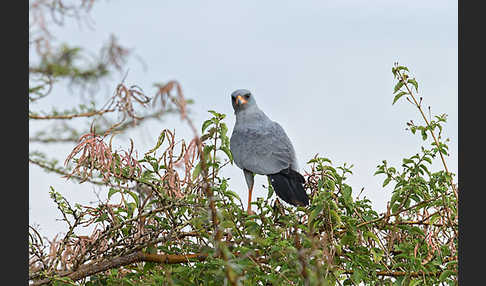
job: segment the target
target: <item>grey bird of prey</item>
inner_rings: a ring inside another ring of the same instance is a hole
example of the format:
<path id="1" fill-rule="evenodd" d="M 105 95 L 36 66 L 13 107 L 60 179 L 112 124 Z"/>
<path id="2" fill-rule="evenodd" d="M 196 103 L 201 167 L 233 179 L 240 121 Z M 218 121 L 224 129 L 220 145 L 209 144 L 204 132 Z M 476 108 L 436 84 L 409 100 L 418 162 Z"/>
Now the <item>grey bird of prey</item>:
<path id="1" fill-rule="evenodd" d="M 231 99 L 236 118 L 236 121 L 230 141 L 230 147 L 235 164 L 243 170 L 247 185 L 249 190 L 248 205 L 248 212 L 252 212 L 250 206 L 255 174 L 267 175 L 276 194 L 286 202 L 295 206 L 299 205 L 304 206 L 308 205 L 309 199 L 303 186 L 305 179 L 298 171 L 298 166 L 293 145 L 282 127 L 277 123 L 268 118 L 264 112 L 258 108 L 255 98 L 250 91 L 243 89 L 235 90 L 231 95 Z"/>

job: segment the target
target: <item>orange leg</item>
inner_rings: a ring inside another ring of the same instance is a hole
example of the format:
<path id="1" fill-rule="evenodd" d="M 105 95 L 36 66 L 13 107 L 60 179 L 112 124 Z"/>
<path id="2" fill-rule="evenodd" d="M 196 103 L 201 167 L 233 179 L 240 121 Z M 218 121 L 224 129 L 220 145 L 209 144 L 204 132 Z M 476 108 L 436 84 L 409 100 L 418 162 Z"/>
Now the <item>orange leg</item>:
<path id="1" fill-rule="evenodd" d="M 253 214 L 253 212 L 251 210 L 251 201 L 253 186 L 249 189 L 248 204 L 247 210 L 248 214 Z"/>
<path id="2" fill-rule="evenodd" d="M 251 172 L 244 169 L 244 174 L 245 178 L 248 188 L 249 193 L 248 198 L 248 203 L 247 210 L 248 214 L 254 214 L 251 210 L 251 202 L 252 194 L 254 183 L 254 174 Z"/>

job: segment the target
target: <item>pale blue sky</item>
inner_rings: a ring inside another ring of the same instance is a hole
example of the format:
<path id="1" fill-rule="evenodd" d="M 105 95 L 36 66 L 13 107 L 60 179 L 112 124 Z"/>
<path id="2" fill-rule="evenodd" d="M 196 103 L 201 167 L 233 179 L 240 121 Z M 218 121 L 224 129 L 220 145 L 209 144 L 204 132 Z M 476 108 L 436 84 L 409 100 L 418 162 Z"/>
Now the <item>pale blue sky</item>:
<path id="1" fill-rule="evenodd" d="M 147 70 L 134 58 L 128 63 L 127 83 L 140 85 L 147 93 L 153 93 L 152 83 L 175 79 L 180 82 L 187 97 L 195 100 L 193 117 L 199 125 L 207 116 L 207 110 L 211 109 L 228 114 L 227 121 L 231 133 L 234 121 L 229 93 L 242 87 L 252 91 L 260 107 L 269 117 L 282 125 L 293 142 L 301 168 L 317 153 L 331 159 L 335 166 L 345 163 L 354 164 L 354 173 L 348 180 L 356 194 L 365 186 L 363 194 L 370 197 L 380 212 L 391 195 L 391 189 L 381 190 L 382 177 L 373 176 L 377 165 L 384 159 L 399 167 L 403 157 L 412 155 L 420 150 L 421 138 L 404 131 L 407 121 L 421 122 L 415 109 L 404 100 L 392 106 L 393 77 L 390 69 L 395 61 L 408 66 L 418 79 L 425 106 L 432 106 L 432 113 L 447 113 L 449 117 L 444 136 L 449 137 L 451 156 L 446 158 L 452 172 L 457 173 L 458 96 L 457 1 L 340 1 L 99 1 L 90 13 L 95 30 L 68 21 L 68 26 L 54 30 L 58 40 L 80 45 L 96 52 L 112 33 L 146 62 Z M 95 200 L 90 186 L 69 184 L 33 166 L 29 167 L 30 223 L 38 223 L 50 235 L 61 230 L 54 219 L 59 217 L 54 205 L 48 197 L 49 184 L 72 200 Z M 177 117 L 171 117 L 162 122 L 151 122 L 128 136 L 135 139 L 139 154 L 150 148 L 163 128 L 176 128 L 179 135 L 189 138 L 190 130 L 181 125 Z M 231 178 L 231 186 L 246 203 L 247 192 L 242 171 L 231 165 L 222 174 Z M 261 185 L 266 183 L 266 177 L 258 176 L 253 198 L 267 196 Z M 73 146 L 53 146 L 62 162 Z M 73 98 L 59 91 L 56 101 L 68 107 Z M 106 88 L 109 94 L 123 76 L 115 74 Z"/>

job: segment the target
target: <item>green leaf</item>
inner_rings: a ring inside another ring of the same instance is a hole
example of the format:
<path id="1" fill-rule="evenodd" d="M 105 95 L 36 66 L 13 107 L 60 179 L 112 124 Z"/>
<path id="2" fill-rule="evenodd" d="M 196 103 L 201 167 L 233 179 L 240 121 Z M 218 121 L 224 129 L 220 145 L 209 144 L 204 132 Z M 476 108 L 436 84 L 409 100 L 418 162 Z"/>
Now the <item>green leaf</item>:
<path id="1" fill-rule="evenodd" d="M 324 207 L 323 204 L 318 204 L 318 206 L 317 204 L 311 213 L 309 217 L 309 222 L 312 222 L 322 211 Z"/>
<path id="2" fill-rule="evenodd" d="M 158 149 L 161 145 L 163 142 L 165 138 L 165 136 L 166 130 L 163 130 L 159 136 L 155 147 L 152 148 L 152 149 L 145 153 L 145 155 L 152 153 Z"/>
<path id="3" fill-rule="evenodd" d="M 423 280 L 417 279 L 413 280 L 412 280 L 408 286 L 412 286 L 421 285 L 422 282 L 423 284 Z"/>
<path id="4" fill-rule="evenodd" d="M 240 199 L 237 193 L 234 192 L 230 190 L 226 190 L 225 192 L 225 196 L 226 195 L 230 197 L 233 197 L 239 200 Z"/>
<path id="5" fill-rule="evenodd" d="M 439 279 L 442 282 L 444 282 L 448 277 L 453 275 L 457 273 L 456 272 L 452 270 L 448 270 L 450 269 L 446 270 L 445 270 L 440 274 Z"/>
<path id="6" fill-rule="evenodd" d="M 225 220 L 221 222 L 221 226 L 224 228 L 230 228 L 234 227 L 234 223 L 232 221 L 228 220 Z"/>
<path id="7" fill-rule="evenodd" d="M 352 273 L 351 278 L 354 282 L 355 283 L 359 284 L 362 281 L 366 274 L 361 269 L 357 268 L 355 268 L 353 274 Z"/>
<path id="8" fill-rule="evenodd" d="M 400 89 L 403 85 L 403 83 L 404 82 L 400 81 L 395 85 L 394 90 L 393 94 L 394 93 L 395 93 L 400 90 Z"/>
<path id="9" fill-rule="evenodd" d="M 270 199 L 274 192 L 274 190 L 271 184 L 269 179 L 268 180 L 269 182 L 267 183 L 269 183 L 268 187 L 267 200 Z"/>
<path id="10" fill-rule="evenodd" d="M 440 217 L 441 219 L 441 215 L 438 213 L 436 213 L 430 217 L 429 222 L 430 225 L 434 224 Z"/>
<path id="11" fill-rule="evenodd" d="M 363 237 L 366 241 L 366 239 L 370 238 L 377 242 L 378 243 L 380 243 L 380 240 L 378 238 L 373 232 L 369 231 L 365 231 L 363 235 Z"/>
<path id="12" fill-rule="evenodd" d="M 220 133 L 221 131 L 221 136 L 226 136 L 228 130 L 227 125 L 223 122 L 220 123 L 221 130 Z"/>
<path id="13" fill-rule="evenodd" d="M 430 173 L 426 166 L 424 165 L 420 165 L 419 167 L 424 170 L 427 174 L 431 174 Z"/>
<path id="14" fill-rule="evenodd" d="M 233 163 L 233 157 L 230 149 L 226 146 L 222 146 L 221 148 L 220 146 L 220 150 L 222 150 L 227 156 L 231 163 L 232 165 Z"/>
<path id="15" fill-rule="evenodd" d="M 201 171 L 201 164 L 200 162 L 195 166 L 192 176 L 192 180 L 195 180 L 199 175 Z"/>
<path id="16" fill-rule="evenodd" d="M 390 182 L 392 178 L 391 177 L 387 177 L 384 181 L 382 187 L 385 187 L 388 183 L 389 185 L 389 181 Z"/>
<path id="17" fill-rule="evenodd" d="M 133 212 L 137 206 L 136 207 L 135 203 L 130 202 L 126 204 L 128 217 L 133 217 Z"/>
<path id="18" fill-rule="evenodd" d="M 427 134 L 425 129 L 422 129 L 421 131 L 422 139 L 425 141 L 427 138 Z"/>
<path id="19" fill-rule="evenodd" d="M 110 189 L 108 193 L 108 199 L 110 199 L 112 195 L 120 191 L 119 189 L 111 188 Z"/>
<path id="20" fill-rule="evenodd" d="M 331 219 L 333 219 L 334 228 L 335 227 L 340 226 L 341 224 L 341 218 L 337 213 L 336 211 L 332 210 L 329 211 Z"/>
<path id="21" fill-rule="evenodd" d="M 204 133 L 206 128 L 210 125 L 211 125 L 212 122 L 211 119 L 209 119 L 205 121 L 204 122 L 202 125 L 202 133 Z"/>
<path id="22" fill-rule="evenodd" d="M 245 228 L 251 233 L 257 233 L 260 228 L 260 226 L 254 221 L 251 219 L 255 219 L 259 217 L 257 215 L 253 215 L 248 217 L 249 220 L 244 223 L 245 224 Z"/>
<path id="23" fill-rule="evenodd" d="M 127 191 L 129 195 L 133 198 L 136 204 L 136 206 L 139 206 L 140 204 L 138 195 L 133 192 L 129 191 Z"/>
<path id="24" fill-rule="evenodd" d="M 377 249 L 379 250 L 375 250 L 373 247 L 371 250 L 371 252 L 373 256 L 373 260 L 375 263 L 379 263 L 381 260 L 384 254 L 383 250 Z"/>
<path id="25" fill-rule="evenodd" d="M 351 197 L 352 192 L 352 188 L 347 185 L 344 185 L 342 189 L 342 194 L 344 198 L 347 203 L 351 203 L 352 201 L 352 195 Z"/>
<path id="26" fill-rule="evenodd" d="M 399 93 L 394 97 L 392 105 L 394 105 L 397 100 L 401 97 L 406 94 L 408 94 L 408 92 L 402 91 Z"/>
<path id="27" fill-rule="evenodd" d="M 395 69 L 398 71 L 401 70 L 405 70 L 409 72 L 409 69 L 407 67 L 403 66 L 399 66 Z"/>
<path id="28" fill-rule="evenodd" d="M 404 158 L 403 160 L 403 164 L 406 164 L 404 165 L 409 164 L 413 164 L 414 162 L 414 161 L 410 159 Z"/>
<path id="29" fill-rule="evenodd" d="M 375 175 L 383 173 L 385 173 L 384 170 L 384 166 L 378 166 L 378 170 L 373 174 Z"/>
<path id="30" fill-rule="evenodd" d="M 222 115 L 224 118 L 223 114 L 221 114 L 213 110 L 208 110 L 208 112 L 212 114 L 215 118 L 221 119 Z"/>
<path id="31" fill-rule="evenodd" d="M 332 164 L 331 160 L 327 158 L 320 158 L 321 160 L 321 162 L 327 162 L 331 164 Z"/>
<path id="32" fill-rule="evenodd" d="M 417 234 L 421 236 L 425 237 L 425 234 L 422 229 L 421 229 L 418 227 L 414 226 L 410 228 L 409 232 L 412 233 Z"/>
<path id="33" fill-rule="evenodd" d="M 378 170 L 372 175 L 375 175 L 385 173 L 383 170 Z"/>
<path id="34" fill-rule="evenodd" d="M 408 79 L 407 82 L 413 85 L 414 85 L 416 92 L 418 92 L 418 84 L 416 80 L 414 79 Z"/>
<path id="35" fill-rule="evenodd" d="M 346 245 L 353 245 L 355 243 L 356 239 L 355 235 L 353 233 L 347 232 L 341 239 L 341 244 Z"/>

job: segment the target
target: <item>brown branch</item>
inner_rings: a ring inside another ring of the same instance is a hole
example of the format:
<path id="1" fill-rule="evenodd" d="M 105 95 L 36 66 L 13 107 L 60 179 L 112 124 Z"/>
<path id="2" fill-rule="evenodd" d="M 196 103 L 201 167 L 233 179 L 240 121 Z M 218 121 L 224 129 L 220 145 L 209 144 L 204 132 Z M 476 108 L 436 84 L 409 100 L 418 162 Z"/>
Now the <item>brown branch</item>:
<path id="1" fill-rule="evenodd" d="M 404 212 L 417 207 L 421 205 L 426 204 L 440 198 L 436 197 L 435 197 L 418 203 L 408 208 L 407 208 L 395 213 L 388 216 L 387 215 L 383 215 L 383 216 L 376 219 L 370 220 L 371 221 L 366 221 L 357 225 L 356 227 L 360 227 L 366 225 L 378 222 L 382 220 L 387 217 L 396 216 L 403 212 Z"/>
<path id="2" fill-rule="evenodd" d="M 56 274 L 56 277 L 66 277 L 76 281 L 103 271 L 128 265 L 139 262 L 151 262 L 163 264 L 176 264 L 187 263 L 193 261 L 204 261 L 208 258 L 208 254 L 202 253 L 189 254 L 185 255 L 175 254 L 150 254 L 139 251 L 124 256 L 80 266 L 76 271 L 64 271 Z M 420 271 L 416 272 L 394 271 L 377 271 L 375 275 L 382 276 L 398 277 L 407 275 L 411 277 L 434 276 L 439 276 L 442 272 L 426 272 Z M 42 285 L 52 282 L 53 278 L 48 278 L 41 280 L 35 281 L 29 286 Z M 354 270 L 343 270 L 342 274 L 353 274 Z M 256 260 L 264 262 L 261 258 Z"/>
<path id="3" fill-rule="evenodd" d="M 169 108 L 167 109 L 158 111 L 148 115 L 144 116 L 137 120 L 132 120 L 124 123 L 111 130 L 112 131 L 120 132 L 133 127 L 140 126 L 142 122 L 151 119 L 158 119 L 161 115 L 165 114 L 174 113 L 174 109 Z M 49 138 L 43 138 L 31 137 L 28 142 L 45 143 L 77 143 L 80 137 L 53 138 L 55 137 Z M 98 131 L 97 134 L 106 134 L 109 129 L 105 129 L 107 130 Z"/>
<path id="4" fill-rule="evenodd" d="M 183 255 L 169 254 L 150 254 L 139 251 L 125 256 L 113 258 L 113 259 L 103 261 L 80 266 L 76 271 L 64 271 L 57 274 L 56 277 L 66 277 L 76 281 L 94 274 L 115 268 L 139 262 L 152 262 L 164 264 L 176 264 L 185 263 L 193 261 L 202 261 L 206 259 L 208 255 L 200 253 Z M 52 282 L 53 278 L 48 278 L 31 283 L 30 286 L 39 285 L 43 285 Z"/>
<path id="5" fill-rule="evenodd" d="M 83 117 L 90 117 L 98 115 L 101 115 L 105 113 L 113 112 L 116 110 L 114 109 L 107 109 L 105 110 L 95 111 L 83 113 L 68 115 L 49 115 L 43 116 L 31 114 L 29 114 L 29 119 L 46 120 L 57 119 L 61 119 L 63 120 L 76 118 Z"/>
<path id="6" fill-rule="evenodd" d="M 145 116 L 141 117 L 136 120 L 132 120 L 124 123 L 115 128 L 114 131 L 119 132 L 134 126 L 139 126 L 141 122 L 145 120 L 157 118 L 158 119 L 161 115 L 175 112 L 175 110 L 171 108 L 166 108 L 168 109 L 161 110 Z M 103 134 L 107 132 L 107 130 L 106 130 L 102 132 L 99 132 Z"/>
<path id="7" fill-rule="evenodd" d="M 396 277 L 407 276 L 413 277 L 432 276 L 438 276 L 443 272 L 427 272 L 419 271 L 415 272 L 395 271 L 377 271 L 375 275 L 382 276 Z M 345 271 L 341 273 L 343 274 L 352 274 L 355 272 L 352 270 L 343 270 Z"/>
<path id="8" fill-rule="evenodd" d="M 34 160 L 29 158 L 29 162 L 42 168 L 48 171 L 50 171 L 56 173 L 60 175 L 67 176 L 70 174 L 66 172 L 47 165 L 42 162 Z M 69 178 L 73 178 L 79 181 L 85 181 L 89 182 L 93 184 L 100 185 L 111 185 L 104 182 L 96 181 L 90 179 L 82 178 L 82 177 L 74 175 Z"/>
<path id="9" fill-rule="evenodd" d="M 111 269 L 120 267 L 139 262 L 151 262 L 165 264 L 176 264 L 185 263 L 193 261 L 203 261 L 208 258 L 208 254 L 198 253 L 186 255 L 176 254 L 150 254 L 139 251 L 136 251 L 132 253 L 121 257 L 113 258 L 94 263 L 83 265 L 74 270 L 63 271 L 55 274 L 49 278 L 43 279 L 38 281 L 34 281 L 31 285 L 41 285 L 49 283 L 56 279 L 55 277 L 60 278 L 65 277 L 73 280 L 74 281 Z M 408 275 L 412 277 L 431 276 L 438 276 L 442 272 L 416 272 L 394 271 L 377 271 L 375 275 L 382 276 L 398 277 Z M 266 259 L 262 257 L 250 257 L 251 260 L 260 262 L 261 263 L 267 263 Z M 198 236 L 198 232 L 188 232 L 181 235 L 182 236 Z M 353 274 L 353 270 L 343 270 L 343 274 Z M 241 253 L 233 253 L 237 256 Z M 142 216 L 148 215 L 147 213 Z M 218 254 L 219 257 L 222 253 Z"/>
<path id="10" fill-rule="evenodd" d="M 438 227 L 449 226 L 450 226 L 450 224 L 436 223 L 431 224 L 427 222 L 421 221 L 400 221 L 402 222 L 397 222 L 397 224 L 402 224 L 419 225 L 430 225 Z M 453 224 L 452 226 L 457 226 L 457 224 Z"/>
<path id="11" fill-rule="evenodd" d="M 30 137 L 29 140 L 29 142 L 40 143 L 77 143 L 78 139 L 77 137 L 56 138 L 40 138 Z"/>

